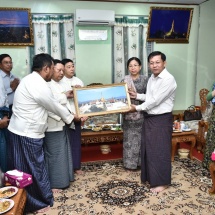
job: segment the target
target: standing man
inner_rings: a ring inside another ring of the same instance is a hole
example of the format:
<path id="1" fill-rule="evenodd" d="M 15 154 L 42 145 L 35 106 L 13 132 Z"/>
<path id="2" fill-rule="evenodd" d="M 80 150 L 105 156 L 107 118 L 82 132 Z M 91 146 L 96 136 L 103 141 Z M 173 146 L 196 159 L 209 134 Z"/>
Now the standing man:
<path id="1" fill-rule="evenodd" d="M 148 59 L 149 67 L 153 74 L 151 76 L 148 82 L 147 87 L 146 94 L 139 94 L 132 92 L 128 92 L 132 97 L 145 102 L 140 105 L 136 106 L 132 105 L 131 112 L 138 111 L 144 111 L 144 115 L 145 119 L 143 126 L 143 132 L 141 156 L 141 179 L 143 183 L 147 181 L 150 183 L 151 191 L 157 193 L 163 191 L 167 186 L 171 184 L 171 150 L 172 128 L 173 119 L 172 116 L 172 110 L 174 105 L 175 91 L 177 87 L 176 81 L 172 75 L 167 71 L 166 66 L 166 56 L 162 52 L 156 51 L 149 54 Z"/>
<path id="2" fill-rule="evenodd" d="M 77 121 L 76 119 L 74 122 L 74 126 L 69 128 L 68 133 L 70 141 L 72 154 L 73 164 L 74 169 L 76 173 L 82 173 L 81 168 L 81 123 L 87 119 L 86 117 L 82 117 L 82 118 Z M 80 79 L 75 76 L 75 69 L 74 62 L 70 59 L 63 59 L 62 61 L 65 67 L 64 68 L 64 76 L 60 83 L 64 87 L 66 91 L 70 90 L 74 87 L 82 87 L 85 85 L 84 84 Z M 70 98 L 69 100 L 70 106 L 71 104 L 71 109 L 73 113 L 76 113 L 74 102 L 74 98 Z"/>
<path id="3" fill-rule="evenodd" d="M 19 79 L 14 76 L 11 72 L 12 68 L 13 68 L 13 64 L 12 59 L 9 54 L 1 54 L 0 57 L 0 74 L 3 80 L 4 86 L 7 93 L 8 101 L 10 110 L 12 110 L 12 107 L 14 96 L 15 91 L 19 83 Z"/>
<path id="4" fill-rule="evenodd" d="M 7 96 L 4 86 L 3 81 L 1 75 L 0 78 L 0 167 L 3 172 L 5 172 L 8 170 L 7 163 L 7 128 L 9 121 L 8 117 L 9 111 L 8 105 Z"/>
<path id="5" fill-rule="evenodd" d="M 11 152 L 14 168 L 22 171 L 31 174 L 33 179 L 33 184 L 26 187 L 27 195 L 27 201 L 25 209 L 25 212 L 35 212 L 33 211 L 43 212 L 47 210 L 49 206 L 53 206 L 53 194 L 50 185 L 48 174 L 45 165 L 43 145 L 44 134 L 47 128 L 48 111 L 49 111 L 59 116 L 65 123 L 70 124 L 75 117 L 75 116 L 71 114 L 67 108 L 59 103 L 54 97 L 47 83 L 50 81 L 54 70 L 53 58 L 47 54 L 39 54 L 34 56 L 33 60 L 32 73 L 23 78 L 15 93 L 13 108 L 13 113 L 8 128 L 10 132 Z"/>

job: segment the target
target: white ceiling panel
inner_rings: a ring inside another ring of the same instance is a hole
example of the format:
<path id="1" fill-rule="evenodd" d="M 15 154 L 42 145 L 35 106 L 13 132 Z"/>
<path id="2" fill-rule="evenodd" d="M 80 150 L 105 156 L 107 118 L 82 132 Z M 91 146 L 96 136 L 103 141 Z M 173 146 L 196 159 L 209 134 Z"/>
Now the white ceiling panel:
<path id="1" fill-rule="evenodd" d="M 184 5 L 182 4 L 187 5 L 198 5 L 204 2 L 209 1 L 211 0 L 84 0 L 86 1 L 90 1 L 107 2 L 133 2 L 142 3 L 163 4 L 177 4 Z M 85 1 L 83 0 L 75 0 L 78 1 Z M 68 0 L 71 1 L 75 1 L 73 0 Z"/>
<path id="2" fill-rule="evenodd" d="M 203 3 L 207 1 L 213 1 L 211 0 L 51 0 L 54 1 L 86 1 L 109 2 L 133 2 L 140 3 L 163 4 L 172 4 L 189 5 L 198 5 Z M 34 0 L 16 0 L 19 1 L 36 1 Z M 46 1 L 51 1 L 49 0 L 37 0 L 38 2 L 41 1 L 45 2 Z"/>

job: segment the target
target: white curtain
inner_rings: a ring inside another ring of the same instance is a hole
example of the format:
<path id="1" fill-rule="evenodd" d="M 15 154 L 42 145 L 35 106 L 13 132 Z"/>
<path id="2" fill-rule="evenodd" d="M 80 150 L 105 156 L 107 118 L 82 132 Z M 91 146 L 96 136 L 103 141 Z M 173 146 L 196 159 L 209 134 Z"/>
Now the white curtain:
<path id="1" fill-rule="evenodd" d="M 72 15 L 33 15 L 32 18 L 34 38 L 34 46 L 30 48 L 29 52 L 29 62 L 31 63 L 34 55 L 41 53 L 47 53 L 51 55 L 55 59 L 61 60 L 64 58 L 69 58 L 75 62 L 75 55 L 74 24 Z"/>
<path id="2" fill-rule="evenodd" d="M 116 17 L 116 23 L 114 27 L 114 60 L 114 83 L 119 83 L 126 74 L 128 74 L 126 66 L 127 60 L 132 57 L 137 57 L 141 60 L 142 64 L 142 68 L 141 73 L 147 75 L 148 75 L 147 58 L 147 45 L 146 40 L 148 17 L 135 17 L 137 18 L 129 17 Z"/>

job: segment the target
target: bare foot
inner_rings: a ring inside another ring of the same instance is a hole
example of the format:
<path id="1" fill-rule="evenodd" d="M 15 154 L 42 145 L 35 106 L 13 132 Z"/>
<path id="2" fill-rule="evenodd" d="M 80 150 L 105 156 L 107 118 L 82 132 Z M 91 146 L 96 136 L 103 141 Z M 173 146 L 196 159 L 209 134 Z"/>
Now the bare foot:
<path id="1" fill-rule="evenodd" d="M 43 213 L 49 210 L 50 206 L 48 206 L 46 207 L 36 211 L 36 213 Z"/>
<path id="2" fill-rule="evenodd" d="M 81 170 L 76 170 L 75 173 L 77 174 L 81 174 L 79 175 L 83 174 L 83 171 Z"/>
<path id="3" fill-rule="evenodd" d="M 62 191 L 62 189 L 52 189 L 53 194 L 56 193 L 58 193 Z"/>
<path id="4" fill-rule="evenodd" d="M 161 192 L 167 188 L 169 186 L 157 186 L 159 187 L 155 187 L 150 189 L 152 193 L 157 193 Z"/>

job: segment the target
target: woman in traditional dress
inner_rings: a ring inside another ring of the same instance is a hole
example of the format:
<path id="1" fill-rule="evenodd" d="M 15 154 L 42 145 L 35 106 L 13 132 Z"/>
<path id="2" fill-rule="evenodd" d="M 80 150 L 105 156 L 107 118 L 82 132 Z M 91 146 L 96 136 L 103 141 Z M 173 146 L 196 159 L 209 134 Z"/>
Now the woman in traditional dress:
<path id="1" fill-rule="evenodd" d="M 141 133 L 144 117 L 143 118 L 143 113 L 139 112 L 134 112 L 136 113 L 127 113 L 123 115 L 123 164 L 126 169 L 134 170 L 141 166 L 141 159 L 140 155 L 141 149 Z M 130 74 L 125 76 L 125 78 L 121 81 L 127 83 L 128 87 L 128 89 L 142 94 L 146 92 L 146 88 L 148 79 L 146 75 L 140 75 L 141 67 L 141 62 L 137 57 L 133 57 L 128 60 L 127 65 Z M 141 104 L 137 100 L 131 99 L 131 103 L 137 105 Z"/>
<path id="2" fill-rule="evenodd" d="M 210 119 L 209 126 L 207 133 L 206 140 L 206 144 L 205 148 L 203 161 L 202 164 L 205 168 L 209 169 L 209 167 L 211 160 L 211 155 L 212 153 L 215 149 L 215 107 L 214 109 L 215 101 L 215 83 L 214 83 L 207 95 L 207 101 L 212 101 L 213 107 L 213 108 Z"/>
<path id="3" fill-rule="evenodd" d="M 65 188 L 69 186 L 70 181 L 74 181 L 74 174 L 72 160 L 71 150 L 65 124 L 60 117 L 53 113 L 49 111 L 48 124 L 48 128 L 45 133 L 45 137 L 44 150 L 46 166 L 47 168 L 51 186 L 53 193 L 59 192 L 60 190 Z M 65 92 L 64 88 L 59 84 L 60 80 L 64 77 L 64 67 L 63 63 L 59 60 L 54 60 L 54 72 L 52 76 L 52 80 L 48 83 L 51 90 L 54 96 L 59 102 L 61 104 L 67 107 L 71 113 L 71 109 L 67 97 L 71 97 L 72 93 L 72 90 Z"/>

